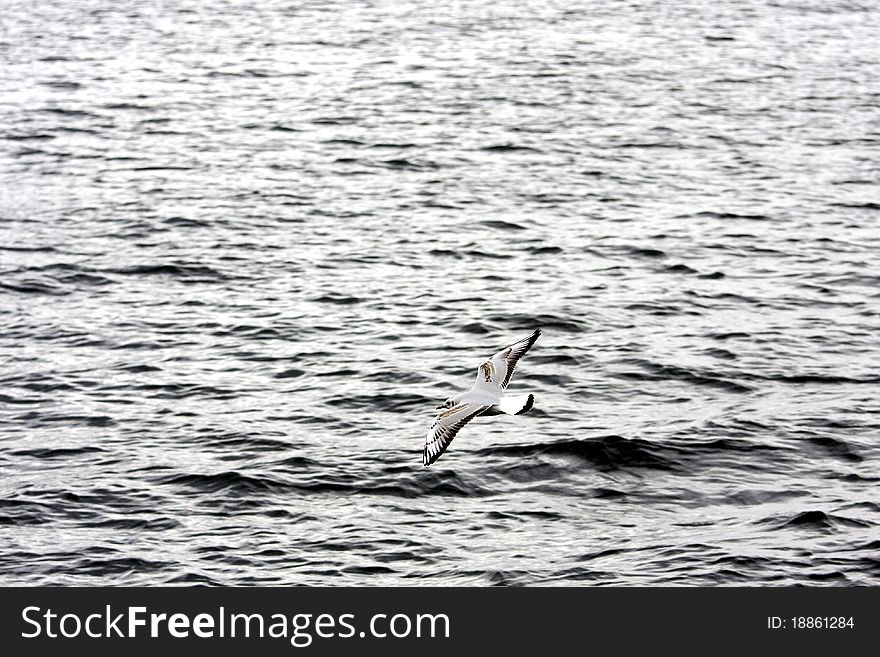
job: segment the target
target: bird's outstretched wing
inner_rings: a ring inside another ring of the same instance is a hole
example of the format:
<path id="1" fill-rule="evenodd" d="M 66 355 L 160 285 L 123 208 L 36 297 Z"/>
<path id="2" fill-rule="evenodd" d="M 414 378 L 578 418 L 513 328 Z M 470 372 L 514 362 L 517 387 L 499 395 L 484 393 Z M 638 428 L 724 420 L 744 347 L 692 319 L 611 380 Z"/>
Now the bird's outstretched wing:
<path id="1" fill-rule="evenodd" d="M 489 406 L 470 403 L 462 403 L 441 411 L 436 417 L 426 436 L 426 441 L 423 453 L 423 465 L 428 466 L 435 462 L 446 449 L 462 427 L 475 417 L 487 410 Z"/>
<path id="2" fill-rule="evenodd" d="M 536 329 L 531 335 L 499 351 L 488 360 L 481 364 L 478 371 L 474 389 L 502 391 L 508 386 L 517 363 L 533 345 L 541 334 L 541 329 Z"/>

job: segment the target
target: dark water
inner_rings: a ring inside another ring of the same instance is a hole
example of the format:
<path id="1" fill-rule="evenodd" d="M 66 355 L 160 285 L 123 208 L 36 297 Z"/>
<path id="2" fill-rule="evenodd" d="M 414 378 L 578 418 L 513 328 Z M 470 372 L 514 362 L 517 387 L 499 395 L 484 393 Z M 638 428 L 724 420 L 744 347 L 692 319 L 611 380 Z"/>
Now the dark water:
<path id="1" fill-rule="evenodd" d="M 55 584 L 880 584 L 880 302 L 880 8 L 876 3 L 808 0 L 774 2 L 461 2 L 428 8 L 419 3 L 3 0 L 0 29 L 0 583 Z M 537 394 L 531 415 L 476 420 L 431 469 L 419 464 L 432 406 L 470 384 L 481 358 L 539 326 L 545 334 L 522 363 L 510 390 Z"/>

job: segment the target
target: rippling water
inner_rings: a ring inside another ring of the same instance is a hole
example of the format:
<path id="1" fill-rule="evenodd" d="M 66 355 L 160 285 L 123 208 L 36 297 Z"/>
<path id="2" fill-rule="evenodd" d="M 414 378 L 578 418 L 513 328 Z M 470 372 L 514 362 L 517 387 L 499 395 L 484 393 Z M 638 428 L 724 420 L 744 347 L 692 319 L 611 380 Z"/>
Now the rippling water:
<path id="1" fill-rule="evenodd" d="M 0 582 L 7 584 L 879 584 L 880 184 L 880 7 L 870 2 L 525 2 L 480 0 L 439 4 L 390 2 L 3 0 L 0 31 Z M 421 450 L 434 405 L 470 384 L 481 358 L 539 326 L 545 333 L 521 364 L 510 390 L 537 394 L 529 416 L 477 419 L 433 467 L 421 467 Z"/>

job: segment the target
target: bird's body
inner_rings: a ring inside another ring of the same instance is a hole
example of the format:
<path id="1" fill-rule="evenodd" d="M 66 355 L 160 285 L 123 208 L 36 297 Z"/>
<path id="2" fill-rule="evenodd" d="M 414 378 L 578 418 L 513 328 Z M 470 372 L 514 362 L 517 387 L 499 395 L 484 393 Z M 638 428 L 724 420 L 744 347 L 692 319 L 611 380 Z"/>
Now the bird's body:
<path id="1" fill-rule="evenodd" d="M 424 466 L 432 464 L 445 450 L 462 427 L 478 415 L 496 415 L 500 414 L 519 415 L 527 412 L 534 406 L 534 394 L 507 395 L 506 390 L 518 361 L 531 347 L 542 333 L 538 328 L 528 337 L 501 350 L 480 365 L 475 382 L 470 390 L 451 397 L 438 407 L 438 412 L 427 434 L 423 455 Z"/>

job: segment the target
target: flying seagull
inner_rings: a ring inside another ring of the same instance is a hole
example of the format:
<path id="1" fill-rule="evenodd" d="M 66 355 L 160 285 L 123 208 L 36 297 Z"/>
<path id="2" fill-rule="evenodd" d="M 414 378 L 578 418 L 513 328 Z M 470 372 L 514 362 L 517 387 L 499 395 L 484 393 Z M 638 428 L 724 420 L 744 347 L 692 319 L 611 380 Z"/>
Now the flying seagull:
<path id="1" fill-rule="evenodd" d="M 541 329 L 536 329 L 531 335 L 499 351 L 479 366 L 475 383 L 469 391 L 452 396 L 436 408 L 438 412 L 427 434 L 423 455 L 423 465 L 428 466 L 435 462 L 446 449 L 460 430 L 471 420 L 481 414 L 492 415 L 502 413 L 517 415 L 527 413 L 534 405 L 534 394 L 507 395 L 506 390 L 518 361 L 532 346 L 541 334 Z"/>

